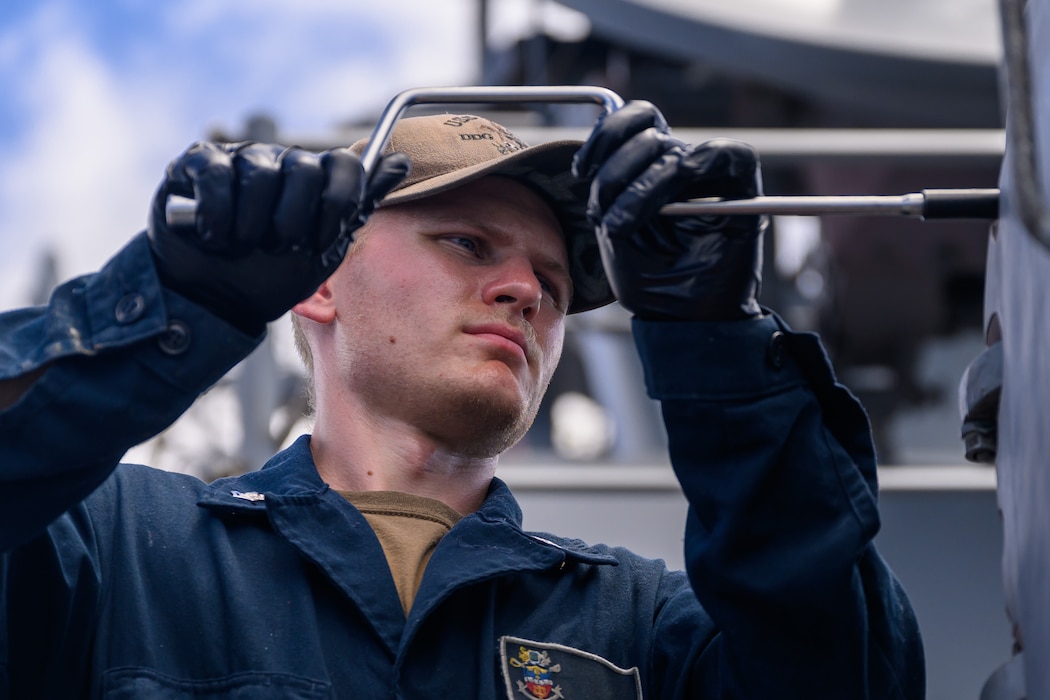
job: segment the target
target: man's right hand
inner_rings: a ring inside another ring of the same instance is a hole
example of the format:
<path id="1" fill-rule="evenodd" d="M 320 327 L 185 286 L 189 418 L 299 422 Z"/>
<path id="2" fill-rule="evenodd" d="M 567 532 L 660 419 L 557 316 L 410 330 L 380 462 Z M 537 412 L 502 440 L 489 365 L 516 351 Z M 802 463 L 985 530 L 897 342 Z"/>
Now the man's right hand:
<path id="1" fill-rule="evenodd" d="M 194 145 L 170 164 L 153 200 L 147 232 L 154 260 L 164 286 L 199 304 L 253 336 L 315 290 L 339 266 L 354 236 L 380 200 L 403 180 L 409 169 L 409 160 L 400 153 L 382 157 L 368 181 L 358 157 L 345 148 L 317 154 L 270 144 L 219 144 L 202 142 Z M 197 200 L 195 224 L 171 227 L 166 220 L 166 204 L 172 194 Z"/>

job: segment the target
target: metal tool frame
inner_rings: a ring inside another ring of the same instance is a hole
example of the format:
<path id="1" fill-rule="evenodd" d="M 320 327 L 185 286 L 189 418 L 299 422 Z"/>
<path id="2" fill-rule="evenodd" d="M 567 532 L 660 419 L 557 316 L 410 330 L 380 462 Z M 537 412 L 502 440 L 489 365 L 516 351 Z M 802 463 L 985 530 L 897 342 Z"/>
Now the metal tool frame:
<path id="1" fill-rule="evenodd" d="M 968 190 L 929 190 L 901 195 L 819 196 L 762 196 L 741 200 L 698 199 L 668 204 L 659 211 L 666 215 L 796 215 L 815 216 L 835 214 L 871 215 L 891 215 L 922 218 L 966 218 L 997 219 L 999 191 L 994 189 Z M 596 86 L 475 86 L 465 87 L 416 88 L 400 92 L 384 109 L 361 156 L 365 173 L 371 173 L 388 144 L 395 125 L 409 107 L 424 104 L 590 103 L 595 103 L 610 113 L 624 106 L 624 99 L 610 89 Z M 166 214 L 169 225 L 194 225 L 196 213 L 196 202 L 189 198 L 172 196 L 167 203 Z M 952 201 L 963 206 L 933 209 L 930 205 L 930 197 Z"/>

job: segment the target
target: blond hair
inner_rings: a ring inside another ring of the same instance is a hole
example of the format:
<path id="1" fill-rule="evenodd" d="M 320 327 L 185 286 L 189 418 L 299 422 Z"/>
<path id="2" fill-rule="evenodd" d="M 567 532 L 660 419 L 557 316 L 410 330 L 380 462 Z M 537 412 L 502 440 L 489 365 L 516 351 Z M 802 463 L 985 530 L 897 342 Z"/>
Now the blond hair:
<path id="1" fill-rule="evenodd" d="M 305 378 L 303 390 L 306 401 L 306 406 L 304 412 L 305 416 L 312 416 L 316 409 L 314 383 L 314 362 L 312 352 L 303 329 L 303 319 L 293 312 L 290 316 L 293 332 L 294 347 L 305 369 Z"/>

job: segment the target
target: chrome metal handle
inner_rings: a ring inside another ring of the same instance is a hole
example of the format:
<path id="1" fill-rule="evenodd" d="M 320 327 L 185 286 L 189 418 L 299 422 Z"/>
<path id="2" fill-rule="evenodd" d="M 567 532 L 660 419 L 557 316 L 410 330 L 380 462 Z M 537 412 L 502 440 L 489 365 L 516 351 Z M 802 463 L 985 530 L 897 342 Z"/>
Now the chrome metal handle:
<path id="1" fill-rule="evenodd" d="M 388 143 L 395 124 L 406 108 L 417 104 L 492 103 L 496 104 L 537 102 L 542 103 L 595 103 L 601 105 L 608 114 L 624 106 L 624 100 L 616 93 L 606 88 L 594 86 L 481 86 L 475 87 L 427 88 L 406 90 L 395 97 L 383 111 L 360 159 L 367 174 L 371 172 Z"/>

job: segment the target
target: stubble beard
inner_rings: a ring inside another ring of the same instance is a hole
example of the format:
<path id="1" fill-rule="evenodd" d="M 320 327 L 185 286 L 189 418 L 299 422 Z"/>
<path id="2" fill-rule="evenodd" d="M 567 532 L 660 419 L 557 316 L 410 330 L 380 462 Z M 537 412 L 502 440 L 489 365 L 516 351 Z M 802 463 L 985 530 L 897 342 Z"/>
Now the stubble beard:
<path id="1" fill-rule="evenodd" d="M 533 424 L 541 401 L 537 398 L 525 405 L 504 399 L 494 400 L 490 392 L 475 388 L 465 388 L 451 396 L 447 409 L 448 415 L 457 417 L 463 430 L 457 437 L 456 452 L 465 456 L 475 458 L 488 458 L 498 456 L 519 442 Z"/>
<path id="2" fill-rule="evenodd" d="M 367 370 L 363 373 L 371 378 L 357 389 L 366 397 L 364 403 L 377 415 L 396 416 L 429 437 L 449 452 L 473 459 L 496 457 L 520 441 L 534 421 L 550 378 L 540 378 L 542 391 L 529 393 L 528 397 L 517 391 L 509 391 L 483 369 L 472 370 L 467 376 L 454 372 L 450 376 L 440 373 L 395 371 L 389 365 L 375 373 Z M 377 368 L 376 357 L 370 361 L 358 356 L 353 363 L 359 372 L 366 366 Z"/>

